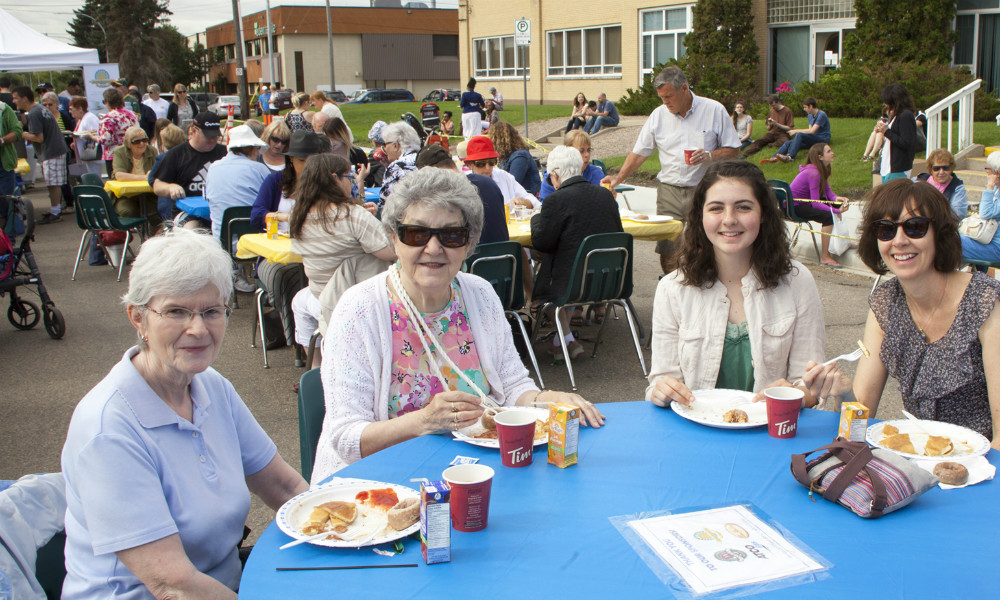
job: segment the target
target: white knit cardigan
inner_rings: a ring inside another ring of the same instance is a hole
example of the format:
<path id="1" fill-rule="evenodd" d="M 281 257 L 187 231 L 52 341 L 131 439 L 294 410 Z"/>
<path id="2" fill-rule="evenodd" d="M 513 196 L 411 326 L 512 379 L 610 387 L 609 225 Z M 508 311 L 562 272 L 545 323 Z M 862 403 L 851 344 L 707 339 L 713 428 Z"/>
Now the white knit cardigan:
<path id="1" fill-rule="evenodd" d="M 326 411 L 311 481 L 315 485 L 340 469 L 360 459 L 362 431 L 372 422 L 388 420 L 388 405 L 392 364 L 392 334 L 386 271 L 356 285 L 344 293 L 336 307 L 323 342 L 323 360 L 321 369 Z M 489 396 L 500 405 L 513 405 L 524 392 L 538 390 L 520 359 L 514 345 L 511 330 L 504 316 L 500 301 L 491 285 L 477 276 L 458 272 L 457 279 L 480 360 L 480 366 L 490 386 Z"/>

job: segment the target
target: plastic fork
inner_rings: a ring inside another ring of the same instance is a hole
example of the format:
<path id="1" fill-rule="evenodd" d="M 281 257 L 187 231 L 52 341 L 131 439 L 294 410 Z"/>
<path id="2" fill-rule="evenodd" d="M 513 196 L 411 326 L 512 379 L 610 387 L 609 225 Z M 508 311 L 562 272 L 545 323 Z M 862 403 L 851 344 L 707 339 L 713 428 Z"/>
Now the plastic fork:
<path id="1" fill-rule="evenodd" d="M 870 353 L 867 348 L 860 339 L 858 343 L 859 348 L 849 353 L 838 356 L 823 363 L 823 367 L 839 361 L 853 362 L 859 360 L 863 356 L 870 356 Z"/>
<path id="2" fill-rule="evenodd" d="M 303 538 L 298 539 L 281 546 L 278 550 L 282 550 L 323 538 L 335 534 L 343 541 L 356 541 L 351 538 L 355 535 L 362 529 L 360 515 L 355 521 L 348 525 L 346 530 L 342 533 L 338 533 L 331 531 L 327 531 Z"/>

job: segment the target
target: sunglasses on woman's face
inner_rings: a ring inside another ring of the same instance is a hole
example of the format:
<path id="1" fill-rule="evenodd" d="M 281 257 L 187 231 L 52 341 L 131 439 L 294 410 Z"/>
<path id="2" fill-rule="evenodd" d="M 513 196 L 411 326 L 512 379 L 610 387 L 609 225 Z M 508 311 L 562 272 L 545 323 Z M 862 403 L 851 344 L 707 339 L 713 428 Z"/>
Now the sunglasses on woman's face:
<path id="1" fill-rule="evenodd" d="M 880 241 L 890 241 L 895 238 L 898 228 L 902 227 L 905 235 L 911 239 L 919 239 L 925 237 L 933 220 L 927 217 L 912 217 L 904 221 L 898 222 L 888 219 L 883 219 L 875 221 L 872 225 L 873 232 Z"/>
<path id="2" fill-rule="evenodd" d="M 931 168 L 935 172 L 946 171 L 950 171 L 951 169 L 949 165 L 936 165 Z"/>
<path id="3" fill-rule="evenodd" d="M 469 161 L 471 165 L 477 168 L 484 168 L 487 166 L 496 166 L 497 162 L 497 158 L 492 158 L 488 159 Z"/>
<path id="4" fill-rule="evenodd" d="M 289 140 L 274 136 L 271 136 L 269 139 L 271 143 L 280 144 L 288 144 Z"/>
<path id="5" fill-rule="evenodd" d="M 417 247 L 425 246 L 430 240 L 432 236 L 437 236 L 441 245 L 447 248 L 460 248 L 466 246 L 469 240 L 469 228 L 465 226 L 459 226 L 439 228 L 431 228 L 423 226 L 402 224 L 398 226 L 397 231 L 398 238 L 405 245 Z"/>
<path id="6" fill-rule="evenodd" d="M 132 144 L 143 144 L 148 143 L 149 140 L 146 138 L 142 138 L 140 139 L 136 139 L 132 140 Z"/>

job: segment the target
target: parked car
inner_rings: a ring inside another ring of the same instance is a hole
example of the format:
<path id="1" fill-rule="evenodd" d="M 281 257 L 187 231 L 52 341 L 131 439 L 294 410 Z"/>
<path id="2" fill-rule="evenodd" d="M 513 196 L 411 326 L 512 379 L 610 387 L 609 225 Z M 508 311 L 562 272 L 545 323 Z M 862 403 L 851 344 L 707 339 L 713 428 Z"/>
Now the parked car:
<path id="1" fill-rule="evenodd" d="M 432 90 L 421 100 L 424 102 L 437 102 L 442 101 L 440 94 L 440 90 Z M 446 96 L 445 101 L 460 101 L 461 94 L 460 90 L 454 89 L 446 89 Z"/>
<path id="2" fill-rule="evenodd" d="M 233 107 L 235 118 L 242 118 L 240 99 L 239 95 L 226 95 L 224 96 L 219 96 L 215 103 L 208 105 L 207 110 L 214 113 L 223 119 L 228 117 L 229 106 Z"/>
<path id="3" fill-rule="evenodd" d="M 410 91 L 403 89 L 386 89 L 384 90 L 369 90 L 354 99 L 347 102 L 344 104 L 371 103 L 404 102 L 416 102 L 414 95 Z"/>
<path id="4" fill-rule="evenodd" d="M 215 93 L 195 92 L 189 92 L 188 98 L 195 101 L 199 111 L 205 111 L 209 105 L 217 102 L 219 95 Z"/>
<path id="5" fill-rule="evenodd" d="M 272 110 L 278 110 L 278 111 L 292 108 L 291 96 L 294 95 L 294 90 L 288 89 L 280 89 L 271 94 L 270 105 Z"/>
<path id="6" fill-rule="evenodd" d="M 335 90 L 332 92 L 328 92 L 327 95 L 331 100 L 339 104 L 349 101 L 348 97 L 345 93 L 340 90 Z"/>

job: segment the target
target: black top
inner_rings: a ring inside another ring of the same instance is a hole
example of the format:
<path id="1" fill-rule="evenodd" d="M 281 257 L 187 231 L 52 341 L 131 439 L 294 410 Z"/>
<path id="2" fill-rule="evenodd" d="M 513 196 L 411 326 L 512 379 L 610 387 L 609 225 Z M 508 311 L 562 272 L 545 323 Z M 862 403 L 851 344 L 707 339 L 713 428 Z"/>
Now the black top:
<path id="1" fill-rule="evenodd" d="M 504 208 L 504 199 L 501 191 L 497 184 L 489 177 L 472 173 L 467 176 L 471 183 L 476 186 L 484 208 L 484 222 L 481 237 L 478 243 L 488 243 L 509 241 L 509 235 Z"/>
<path id="2" fill-rule="evenodd" d="M 541 210 L 531 221 L 531 235 L 532 245 L 536 250 L 545 253 L 534 286 L 533 298 L 540 300 L 552 300 L 563 294 L 569 281 L 577 251 L 584 238 L 590 235 L 605 233 L 623 232 L 618 207 L 610 191 L 587 181 L 583 176 L 576 176 L 566 180 L 556 191 L 546 197 Z"/>
<path id="3" fill-rule="evenodd" d="M 905 110 L 893 120 L 891 127 L 885 133 L 885 137 L 891 142 L 890 151 L 890 173 L 909 171 L 912 167 L 915 154 L 916 140 L 916 122 L 913 113 L 909 110 Z"/>
<path id="4" fill-rule="evenodd" d="M 158 169 L 156 179 L 164 182 L 177 184 L 183 186 L 186 197 L 203 196 L 208 168 L 211 163 L 220 159 L 226 155 L 227 150 L 224 145 L 218 144 L 211 150 L 207 152 L 198 152 L 188 142 L 168 150 Z"/>
<path id="5" fill-rule="evenodd" d="M 178 114 L 179 110 L 179 105 L 175 102 L 170 102 L 167 113 L 167 118 L 172 121 L 174 125 L 181 125 Z M 188 99 L 188 103 L 192 111 L 192 119 L 199 113 L 197 103 L 193 100 Z"/>

